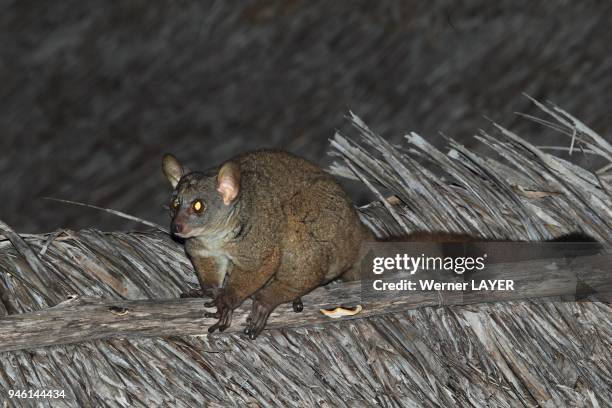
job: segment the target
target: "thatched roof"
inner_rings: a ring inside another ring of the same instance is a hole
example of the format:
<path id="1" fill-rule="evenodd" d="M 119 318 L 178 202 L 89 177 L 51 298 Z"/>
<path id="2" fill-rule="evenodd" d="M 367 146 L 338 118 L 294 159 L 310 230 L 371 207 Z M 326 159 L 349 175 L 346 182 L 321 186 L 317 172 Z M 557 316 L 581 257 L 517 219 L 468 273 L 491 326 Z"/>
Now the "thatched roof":
<path id="1" fill-rule="evenodd" d="M 344 160 L 333 165 L 334 173 L 360 179 L 376 193 L 381 200 L 363 209 L 368 223 L 380 236 L 401 235 L 409 231 L 441 231 L 464 232 L 480 237 L 536 241 L 547 239 L 567 233 L 582 231 L 602 242 L 612 242 L 612 144 L 565 111 L 555 106 L 548 107 L 534 101 L 551 119 L 529 118 L 559 132 L 562 150 L 567 145 L 575 154 L 588 154 L 602 157 L 607 164 L 595 172 L 590 172 L 561 158 L 547 153 L 499 125 L 494 124 L 497 134 L 490 134 L 481 130 L 475 138 L 490 149 L 490 156 L 480 155 L 449 139 L 450 150 L 445 154 L 427 142 L 425 138 L 413 132 L 405 136 L 407 146 L 394 147 L 372 131 L 356 116 L 352 116 L 352 122 L 359 132 L 360 138 L 356 140 L 347 139 L 340 134 L 336 134 L 332 143 Z M 385 199 L 386 193 L 395 196 L 392 200 Z"/>
<path id="2" fill-rule="evenodd" d="M 605 406 L 612 400 L 611 371 L 612 309 L 608 303 L 546 299 L 489 304 L 429 307 L 337 322 L 315 327 L 296 327 L 267 330 L 254 342 L 235 334 L 147 338 L 111 338 L 83 343 L 5 352 L 0 361 L 0 383 L 3 389 L 65 389 L 67 399 L 48 402 L 52 406 L 253 406 L 576 406 Z M 609 169 L 595 175 L 545 153 L 500 127 L 500 134 L 479 136 L 506 160 L 480 157 L 451 142 L 453 150 L 446 156 L 427 145 L 426 140 L 412 133 L 408 138 L 409 148 L 400 150 L 385 143 L 356 118 L 352 118 L 362 137 L 350 140 L 337 135 L 333 143 L 348 168 L 381 195 L 381 201 L 361 209 L 365 221 L 380 235 L 397 234 L 416 229 L 465 231 L 485 236 L 531 239 L 546 238 L 579 228 L 605 242 L 610 242 L 612 227 Z M 75 295 L 119 299 L 173 299 L 197 283 L 182 246 L 162 232 L 136 233 L 62 230 L 51 234 L 22 236 L 22 241 L 1 224 L 7 239 L 0 240 L 0 272 L 1 314 L 12 315 L 42 310 Z M 569 136 L 576 130 L 576 144 L 585 149 L 612 158 L 611 145 L 565 114 Z M 417 165 L 416 159 L 438 163 L 438 169 Z M 19 406 L 20 402 L 5 400 L 9 406 Z"/>

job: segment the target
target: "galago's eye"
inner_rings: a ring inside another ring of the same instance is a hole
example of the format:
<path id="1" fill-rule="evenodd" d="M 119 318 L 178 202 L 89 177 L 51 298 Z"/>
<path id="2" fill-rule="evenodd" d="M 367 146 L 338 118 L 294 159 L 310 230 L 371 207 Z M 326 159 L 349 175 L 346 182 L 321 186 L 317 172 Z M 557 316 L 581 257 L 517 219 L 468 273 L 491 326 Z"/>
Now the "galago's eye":
<path id="1" fill-rule="evenodd" d="M 202 201 L 200 200 L 195 200 L 192 204 L 192 206 L 193 210 L 197 213 L 201 213 L 204 209 L 204 205 Z"/>
<path id="2" fill-rule="evenodd" d="M 172 208 L 175 210 L 177 210 L 180 206 L 180 200 L 177 198 L 173 200 L 172 204 Z"/>

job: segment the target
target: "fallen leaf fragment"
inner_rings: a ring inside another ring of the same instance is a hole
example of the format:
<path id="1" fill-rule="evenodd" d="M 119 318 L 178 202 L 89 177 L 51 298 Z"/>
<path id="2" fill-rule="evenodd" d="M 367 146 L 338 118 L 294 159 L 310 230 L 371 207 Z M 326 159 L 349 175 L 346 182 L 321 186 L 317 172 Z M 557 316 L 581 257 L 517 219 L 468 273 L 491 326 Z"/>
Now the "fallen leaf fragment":
<path id="1" fill-rule="evenodd" d="M 320 312 L 327 316 L 331 318 L 338 318 L 346 316 L 353 316 L 361 312 L 363 309 L 361 305 L 357 305 L 356 307 L 352 308 L 337 307 L 334 309 L 325 310 L 327 309 L 320 309 Z"/>

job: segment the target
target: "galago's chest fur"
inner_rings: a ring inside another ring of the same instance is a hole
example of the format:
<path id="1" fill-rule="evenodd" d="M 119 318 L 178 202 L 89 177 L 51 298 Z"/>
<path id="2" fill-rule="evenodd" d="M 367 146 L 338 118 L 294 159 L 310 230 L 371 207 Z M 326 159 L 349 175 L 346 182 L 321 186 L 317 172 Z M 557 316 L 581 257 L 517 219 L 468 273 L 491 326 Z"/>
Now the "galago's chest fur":
<path id="1" fill-rule="evenodd" d="M 200 274 L 204 281 L 217 287 L 222 287 L 227 274 L 228 274 L 232 264 L 232 257 L 225 247 L 223 242 L 207 239 L 200 237 L 195 237 L 187 240 L 185 246 L 187 253 L 192 260 L 197 273 Z"/>

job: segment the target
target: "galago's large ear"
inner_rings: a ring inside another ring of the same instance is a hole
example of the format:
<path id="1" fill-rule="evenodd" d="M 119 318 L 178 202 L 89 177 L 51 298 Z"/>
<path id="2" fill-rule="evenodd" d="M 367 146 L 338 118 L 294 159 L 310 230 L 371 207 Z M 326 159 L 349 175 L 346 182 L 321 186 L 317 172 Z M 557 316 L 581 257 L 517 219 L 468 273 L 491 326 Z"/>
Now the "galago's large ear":
<path id="1" fill-rule="evenodd" d="M 177 159 L 171 154 L 164 154 L 162 161 L 162 169 L 166 177 L 172 186 L 174 189 L 180 180 L 184 173 L 183 169 Z"/>
<path id="2" fill-rule="evenodd" d="M 228 205 L 235 200 L 239 193 L 240 189 L 240 170 L 239 165 L 231 161 L 225 163 L 220 169 L 217 178 L 217 190 L 222 196 L 224 204 Z"/>

